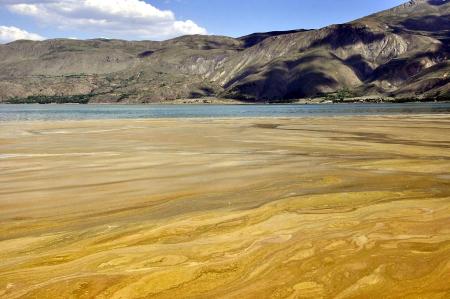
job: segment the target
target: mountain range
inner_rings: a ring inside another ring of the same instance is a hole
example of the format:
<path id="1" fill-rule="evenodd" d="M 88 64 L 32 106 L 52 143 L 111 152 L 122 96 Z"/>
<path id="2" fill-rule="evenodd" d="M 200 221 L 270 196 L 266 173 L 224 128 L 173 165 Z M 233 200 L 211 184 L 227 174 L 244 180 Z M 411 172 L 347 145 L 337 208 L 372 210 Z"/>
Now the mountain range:
<path id="1" fill-rule="evenodd" d="M 348 23 L 334 25 L 314 30 L 299 30 L 259 33 L 237 38 L 218 36 L 185 36 L 165 41 L 131 41 L 104 39 L 83 40 L 57 39 L 41 41 L 20 40 L 0 46 L 0 102 L 57 102 L 164 103 L 182 99 L 224 98 L 250 102 L 287 102 L 302 99 L 342 100 L 346 98 L 387 98 L 400 101 L 407 100 L 450 100 L 450 64 L 449 60 L 450 20 L 450 5 L 448 0 L 412 0 L 402 5 Z"/>

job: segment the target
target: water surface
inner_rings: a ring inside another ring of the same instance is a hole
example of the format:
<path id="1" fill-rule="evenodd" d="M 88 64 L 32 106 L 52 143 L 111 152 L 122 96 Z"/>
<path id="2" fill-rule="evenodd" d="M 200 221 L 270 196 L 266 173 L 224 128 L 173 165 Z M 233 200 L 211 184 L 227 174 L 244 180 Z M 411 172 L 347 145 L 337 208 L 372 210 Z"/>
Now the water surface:
<path id="1" fill-rule="evenodd" d="M 12 105 L 0 104 L 0 121 L 41 120 L 73 120 L 96 119 L 126 119 L 149 118 L 208 118 L 251 117 L 294 117 L 317 116 L 362 115 L 414 114 L 450 113 L 450 103 L 407 103 L 403 104 L 333 104 L 311 105 L 297 105 L 293 104 L 285 105 L 103 105 L 75 105 L 71 104 L 55 105 L 28 105 L 24 104 Z"/>

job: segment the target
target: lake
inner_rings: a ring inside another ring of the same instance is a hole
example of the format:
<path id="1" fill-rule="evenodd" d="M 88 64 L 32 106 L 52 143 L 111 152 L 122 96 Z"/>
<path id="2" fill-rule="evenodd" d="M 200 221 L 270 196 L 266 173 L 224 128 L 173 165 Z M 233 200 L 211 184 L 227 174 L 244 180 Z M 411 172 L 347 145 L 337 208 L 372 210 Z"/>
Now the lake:
<path id="1" fill-rule="evenodd" d="M 374 115 L 405 114 L 437 114 L 450 112 L 450 103 L 406 103 L 404 104 L 332 104 L 310 105 L 297 105 L 293 104 L 285 105 L 103 105 L 73 105 L 69 104 L 57 105 L 22 105 L 0 104 L 0 121 L 45 120 L 76 120 L 99 119 L 130 119 L 153 118 L 224 118 L 237 117 L 241 118 L 248 117 L 295 117 L 318 116 Z"/>

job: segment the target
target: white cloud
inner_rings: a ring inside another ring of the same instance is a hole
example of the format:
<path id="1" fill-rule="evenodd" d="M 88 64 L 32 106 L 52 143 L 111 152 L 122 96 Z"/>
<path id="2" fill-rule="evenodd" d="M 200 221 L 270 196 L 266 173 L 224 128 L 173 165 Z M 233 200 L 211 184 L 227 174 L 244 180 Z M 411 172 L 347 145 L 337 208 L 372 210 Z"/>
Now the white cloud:
<path id="1" fill-rule="evenodd" d="M 0 4 L 3 5 L 9 4 L 26 3 L 44 3 L 57 2 L 57 0 L 19 0 L 21 1 L 15 0 L 0 0 Z"/>
<path id="2" fill-rule="evenodd" d="M 41 40 L 45 38 L 37 34 L 28 32 L 19 28 L 12 26 L 0 26 L 0 43 L 5 43 L 21 39 L 34 40 Z"/>
<path id="3" fill-rule="evenodd" d="M 188 34 L 206 34 L 207 30 L 199 26 L 191 20 L 181 21 L 176 19 L 172 11 L 166 10 L 161 10 L 141 0 L 45 0 L 41 1 L 37 0 L 0 0 L 0 4 L 6 5 L 9 10 L 14 13 L 35 18 L 42 24 L 53 25 L 62 30 L 71 30 L 75 29 L 94 33 L 97 35 L 104 35 L 115 37 L 133 39 L 161 39 Z"/>

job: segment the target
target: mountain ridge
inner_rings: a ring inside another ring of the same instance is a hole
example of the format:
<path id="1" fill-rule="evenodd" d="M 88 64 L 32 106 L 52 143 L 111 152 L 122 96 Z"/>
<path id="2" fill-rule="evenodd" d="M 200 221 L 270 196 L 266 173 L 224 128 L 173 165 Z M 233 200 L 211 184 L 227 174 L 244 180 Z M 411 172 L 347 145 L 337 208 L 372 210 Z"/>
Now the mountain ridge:
<path id="1" fill-rule="evenodd" d="M 19 100 L 36 97 L 42 98 L 83 96 L 89 102 L 139 103 L 168 102 L 179 99 L 210 97 L 231 98 L 251 102 L 274 102 L 316 97 L 331 98 L 365 96 L 422 99 L 449 99 L 449 73 L 450 5 L 448 0 L 412 0 L 402 5 L 343 24 L 337 24 L 318 29 L 281 31 L 256 33 L 238 38 L 219 36 L 184 36 L 165 41 L 129 41 L 100 39 L 84 40 L 57 39 L 42 41 L 17 41 L 0 46 L 0 101 Z"/>

